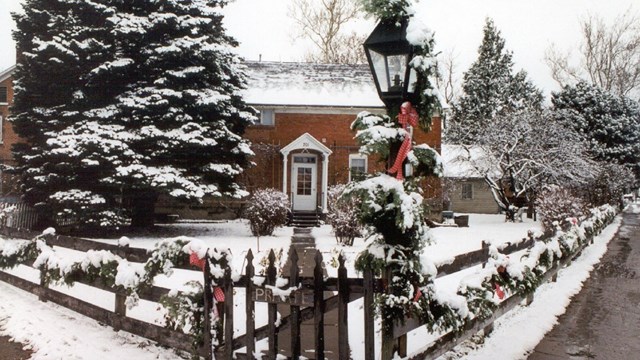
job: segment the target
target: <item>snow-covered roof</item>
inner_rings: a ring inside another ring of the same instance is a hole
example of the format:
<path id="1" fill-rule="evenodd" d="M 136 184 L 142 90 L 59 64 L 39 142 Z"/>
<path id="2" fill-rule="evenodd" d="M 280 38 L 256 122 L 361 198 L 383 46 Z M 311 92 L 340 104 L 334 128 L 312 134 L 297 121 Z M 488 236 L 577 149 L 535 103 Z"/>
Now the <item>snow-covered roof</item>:
<path id="1" fill-rule="evenodd" d="M 5 80 L 11 76 L 16 67 L 15 65 L 12 66 L 4 70 L 1 70 L 0 73 L 0 82 Z"/>
<path id="2" fill-rule="evenodd" d="M 383 108 L 384 105 L 378 96 L 368 65 L 352 65 L 330 64 L 274 62 L 245 62 L 247 69 L 248 87 L 243 93 L 245 101 L 252 105 L 297 106 L 346 107 L 371 108 Z"/>
<path id="3" fill-rule="evenodd" d="M 485 152 L 482 148 L 475 146 L 470 146 L 468 152 L 465 146 L 460 145 L 442 144 L 441 154 L 444 170 L 444 177 L 449 178 L 482 178 L 486 168 L 499 175 L 500 171 L 497 165 L 492 161 L 492 157 Z"/>

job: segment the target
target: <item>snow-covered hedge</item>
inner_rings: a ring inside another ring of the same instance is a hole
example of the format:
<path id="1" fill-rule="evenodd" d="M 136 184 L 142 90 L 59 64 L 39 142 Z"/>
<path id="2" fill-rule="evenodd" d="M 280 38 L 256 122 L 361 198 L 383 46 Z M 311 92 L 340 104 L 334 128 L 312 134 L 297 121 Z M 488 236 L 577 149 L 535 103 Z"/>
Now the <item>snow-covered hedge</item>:
<path id="1" fill-rule="evenodd" d="M 553 223 L 561 224 L 570 218 L 579 218 L 587 214 L 585 212 L 587 207 L 582 198 L 574 194 L 571 190 L 557 186 L 551 186 L 541 192 L 536 201 L 536 209 L 541 218 L 542 227 L 546 230 L 551 230 L 555 227 Z"/>
<path id="2" fill-rule="evenodd" d="M 267 236 L 272 235 L 275 228 L 283 226 L 287 223 L 290 206 L 289 199 L 285 193 L 269 188 L 256 190 L 250 198 L 249 203 L 244 212 L 244 217 L 249 219 L 251 231 L 254 236 Z"/>
<path id="3" fill-rule="evenodd" d="M 359 202 L 357 198 L 353 198 L 341 197 L 345 187 L 344 183 L 329 187 L 328 192 L 328 210 L 327 219 L 332 228 L 338 243 L 341 244 L 351 246 L 355 238 L 361 236 L 362 229 L 362 225 L 359 220 L 358 215 Z"/>

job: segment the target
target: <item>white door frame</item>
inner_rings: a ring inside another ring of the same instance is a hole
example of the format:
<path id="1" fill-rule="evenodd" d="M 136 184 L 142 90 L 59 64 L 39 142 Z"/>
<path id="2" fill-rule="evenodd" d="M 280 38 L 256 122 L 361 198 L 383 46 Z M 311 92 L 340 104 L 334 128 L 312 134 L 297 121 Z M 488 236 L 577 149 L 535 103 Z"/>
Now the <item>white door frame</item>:
<path id="1" fill-rule="evenodd" d="M 307 153 L 310 151 L 315 151 L 322 156 L 322 183 L 320 191 L 321 197 L 321 208 L 323 213 L 326 213 L 327 209 L 328 172 L 329 157 L 333 152 L 321 142 L 308 133 L 304 133 L 296 139 L 284 147 L 280 151 L 283 156 L 282 173 L 282 190 L 283 192 L 291 195 L 291 200 L 293 200 L 293 186 L 288 184 L 288 176 L 293 175 L 292 164 L 289 168 L 289 161 L 290 153 L 297 150 Z M 316 177 L 318 170 L 316 162 Z"/>
<path id="2" fill-rule="evenodd" d="M 315 211 L 317 208 L 317 189 L 318 157 L 313 154 L 292 154 L 291 181 L 292 206 L 293 210 L 308 211 Z M 301 169 L 309 169 L 311 177 L 309 185 L 308 179 L 303 179 L 299 182 L 298 175 L 300 170 L 305 171 Z M 296 162 L 296 158 L 314 159 L 311 162 Z"/>

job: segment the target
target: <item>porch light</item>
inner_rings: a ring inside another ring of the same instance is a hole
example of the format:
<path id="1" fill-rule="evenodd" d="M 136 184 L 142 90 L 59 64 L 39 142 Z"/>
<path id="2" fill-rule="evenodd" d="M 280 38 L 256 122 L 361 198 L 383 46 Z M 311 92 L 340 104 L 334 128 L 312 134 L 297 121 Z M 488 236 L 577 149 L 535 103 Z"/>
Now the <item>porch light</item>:
<path id="1" fill-rule="evenodd" d="M 415 89 L 417 74 L 409 65 L 414 53 L 414 47 L 406 40 L 406 34 L 409 18 L 405 16 L 400 23 L 394 20 L 380 22 L 363 44 L 367 58 L 379 96 L 388 108 L 398 107 L 404 101 L 410 101 L 417 104 Z"/>

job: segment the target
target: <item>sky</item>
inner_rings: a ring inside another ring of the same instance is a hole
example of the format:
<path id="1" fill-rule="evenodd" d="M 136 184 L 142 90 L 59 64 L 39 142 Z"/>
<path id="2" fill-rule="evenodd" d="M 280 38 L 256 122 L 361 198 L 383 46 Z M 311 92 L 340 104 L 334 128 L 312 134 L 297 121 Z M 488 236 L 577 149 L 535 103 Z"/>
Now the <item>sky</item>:
<path id="1" fill-rule="evenodd" d="M 544 61 L 545 50 L 553 43 L 561 50 L 576 49 L 580 41 L 579 20 L 591 15 L 601 16 L 610 23 L 623 13 L 640 14 L 640 0 L 481 0 L 420 0 L 415 7 L 417 16 L 435 32 L 437 51 L 455 53 L 459 77 L 475 59 L 482 37 L 482 29 L 487 17 L 492 18 L 506 40 L 506 47 L 513 52 L 516 70 L 524 69 L 529 73 L 531 80 L 547 94 L 558 89 L 558 85 L 554 82 Z M 295 27 L 287 15 L 290 0 L 234 0 L 224 9 L 226 26 L 229 34 L 235 37 L 240 43 L 238 54 L 249 60 L 258 60 L 261 54 L 263 61 L 301 61 L 304 55 L 310 48 L 309 42 L 295 37 Z M 15 63 L 15 47 L 10 34 L 14 26 L 9 12 L 19 10 L 21 0 L 0 0 L 0 71 Z M 364 34 L 370 33 L 375 25 L 374 20 L 361 20 L 351 27 Z"/>

